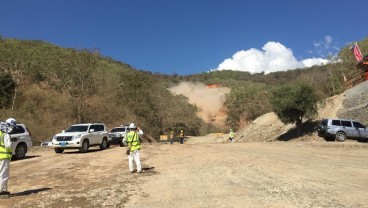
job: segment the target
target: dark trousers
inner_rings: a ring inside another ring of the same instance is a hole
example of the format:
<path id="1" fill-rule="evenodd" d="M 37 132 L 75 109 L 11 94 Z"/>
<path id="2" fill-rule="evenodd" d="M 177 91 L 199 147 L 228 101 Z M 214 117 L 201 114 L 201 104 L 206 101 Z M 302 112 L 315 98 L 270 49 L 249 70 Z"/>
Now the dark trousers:
<path id="1" fill-rule="evenodd" d="M 180 144 L 183 144 L 184 138 L 180 138 Z"/>

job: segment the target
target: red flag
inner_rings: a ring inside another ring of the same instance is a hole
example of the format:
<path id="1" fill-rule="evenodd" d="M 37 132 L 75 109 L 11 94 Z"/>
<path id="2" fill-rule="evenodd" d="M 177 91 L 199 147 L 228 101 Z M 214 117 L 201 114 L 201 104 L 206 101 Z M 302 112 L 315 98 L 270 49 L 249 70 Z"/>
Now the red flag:
<path id="1" fill-rule="evenodd" d="M 351 47 L 351 49 L 353 52 L 357 61 L 359 62 L 362 61 L 363 58 L 360 50 L 357 43 L 353 43 L 355 44 Z"/>

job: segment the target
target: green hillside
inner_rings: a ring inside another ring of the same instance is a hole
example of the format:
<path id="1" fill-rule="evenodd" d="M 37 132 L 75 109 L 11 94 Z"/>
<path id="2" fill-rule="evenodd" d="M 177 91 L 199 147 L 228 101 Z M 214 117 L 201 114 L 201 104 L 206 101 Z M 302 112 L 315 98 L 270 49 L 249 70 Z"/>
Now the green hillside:
<path id="1" fill-rule="evenodd" d="M 145 71 L 137 70 L 128 65 L 100 55 L 98 50 L 92 49 L 78 49 L 62 48 L 52 44 L 40 41 L 29 41 L 0 38 L 0 119 L 4 121 L 8 117 L 14 117 L 20 122 L 27 124 L 36 142 L 48 141 L 55 134 L 73 123 L 82 122 L 104 122 L 109 128 L 134 121 L 146 131 L 150 139 L 157 139 L 159 135 L 173 129 L 178 130 L 183 128 L 188 135 L 198 135 L 221 130 L 204 122 L 196 116 L 197 107 L 188 103 L 187 97 L 171 94 L 167 88 L 183 81 L 200 82 L 207 84 L 218 84 L 232 89 L 225 103 L 228 115 L 227 126 L 237 127 L 241 122 L 252 120 L 265 113 L 272 110 L 268 99 L 272 90 L 279 86 L 296 82 L 306 82 L 311 84 L 315 89 L 320 99 L 343 92 L 344 88 L 342 72 L 348 77 L 357 72 L 354 68 L 354 58 L 348 47 L 344 48 L 340 53 L 338 62 L 332 62 L 328 65 L 268 74 L 256 74 L 252 75 L 246 72 L 226 71 L 218 71 L 187 76 L 155 74 Z M 366 39 L 359 44 L 363 52 L 368 48 Z"/>

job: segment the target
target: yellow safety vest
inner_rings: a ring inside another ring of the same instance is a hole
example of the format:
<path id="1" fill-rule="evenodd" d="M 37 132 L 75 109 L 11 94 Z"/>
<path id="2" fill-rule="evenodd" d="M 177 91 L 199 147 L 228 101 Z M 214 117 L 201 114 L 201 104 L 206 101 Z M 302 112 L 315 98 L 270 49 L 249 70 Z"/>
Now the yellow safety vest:
<path id="1" fill-rule="evenodd" d="M 0 133 L 0 159 L 7 159 L 11 160 L 12 156 L 12 149 L 10 148 L 5 148 L 5 144 L 4 140 L 5 132 L 4 134 L 1 130 Z"/>
<path id="2" fill-rule="evenodd" d="M 130 149 L 130 151 L 140 150 L 141 149 L 140 145 L 140 141 L 139 134 L 135 131 L 131 131 L 129 132 L 128 132 L 127 136 L 127 140 L 128 146 Z"/>

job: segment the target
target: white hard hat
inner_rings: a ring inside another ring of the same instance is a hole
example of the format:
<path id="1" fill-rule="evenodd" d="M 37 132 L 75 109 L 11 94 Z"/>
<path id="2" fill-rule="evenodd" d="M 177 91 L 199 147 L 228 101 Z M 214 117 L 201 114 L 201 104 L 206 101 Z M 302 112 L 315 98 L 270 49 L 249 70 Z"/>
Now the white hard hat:
<path id="1" fill-rule="evenodd" d="M 16 127 L 17 123 L 15 119 L 13 118 L 8 118 L 6 121 L 6 123 L 13 127 Z"/>
<path id="2" fill-rule="evenodd" d="M 136 126 L 135 123 L 131 123 L 129 126 L 129 128 L 133 129 L 137 127 Z"/>

